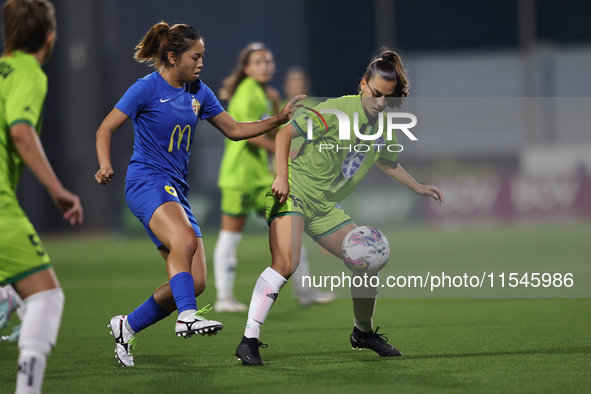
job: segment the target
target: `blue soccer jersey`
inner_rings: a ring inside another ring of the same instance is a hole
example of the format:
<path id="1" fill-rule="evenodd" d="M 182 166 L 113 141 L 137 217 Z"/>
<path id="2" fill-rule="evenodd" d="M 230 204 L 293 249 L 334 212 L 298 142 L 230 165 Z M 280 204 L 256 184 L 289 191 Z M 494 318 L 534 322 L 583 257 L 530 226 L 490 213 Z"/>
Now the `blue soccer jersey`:
<path id="1" fill-rule="evenodd" d="M 224 110 L 210 88 L 198 80 L 181 88 L 172 87 L 158 72 L 153 72 L 131 86 L 115 106 L 132 119 L 135 133 L 133 154 L 127 172 L 127 181 L 141 179 L 152 174 L 165 174 L 189 189 L 186 183 L 190 151 L 198 119 L 205 119 L 216 116 Z"/>

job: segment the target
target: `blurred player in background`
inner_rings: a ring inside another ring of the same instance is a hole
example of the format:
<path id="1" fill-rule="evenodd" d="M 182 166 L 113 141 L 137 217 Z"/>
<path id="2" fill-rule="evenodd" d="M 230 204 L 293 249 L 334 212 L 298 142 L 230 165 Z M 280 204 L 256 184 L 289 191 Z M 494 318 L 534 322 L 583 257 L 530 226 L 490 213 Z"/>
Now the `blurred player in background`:
<path id="1" fill-rule="evenodd" d="M 257 213 L 264 214 L 264 196 L 273 179 L 268 169 L 268 153 L 274 153 L 274 141 L 265 134 L 248 140 L 237 141 L 225 140 L 225 149 L 221 164 L 218 182 L 221 193 L 221 228 L 214 252 L 214 270 L 217 299 L 213 308 L 219 312 L 233 312 L 246 311 L 248 306 L 237 301 L 233 293 L 237 261 L 236 252 L 248 214 L 253 210 Z M 272 53 L 261 43 L 251 43 L 241 51 L 235 71 L 225 79 L 220 95 L 221 99 L 229 100 L 228 113 L 239 121 L 251 121 L 265 119 L 275 114 L 279 105 L 279 93 L 267 84 L 276 72 Z"/>
<path id="2" fill-rule="evenodd" d="M 268 154 L 273 154 L 275 149 L 274 140 L 266 135 L 261 135 L 247 140 L 237 141 L 225 139 L 225 149 L 221 164 L 218 182 L 222 196 L 221 205 L 221 227 L 214 253 L 214 269 L 217 298 L 214 307 L 217 312 L 238 312 L 247 310 L 247 306 L 236 300 L 233 293 L 237 263 L 236 252 L 248 216 L 251 211 L 264 215 L 265 207 L 265 194 L 274 179 L 269 171 Z M 225 79 L 220 98 L 229 100 L 228 113 L 238 121 L 254 121 L 266 119 L 276 114 L 279 108 L 279 93 L 268 84 L 275 72 L 275 65 L 271 51 L 262 43 L 256 42 L 250 44 L 240 52 L 235 71 Z M 298 296 L 300 305 L 305 306 L 313 302 L 322 302 L 331 298 L 324 298 L 312 289 L 300 289 Z M 308 270 L 308 263 L 305 257 L 301 259 L 299 272 Z"/>
<path id="3" fill-rule="evenodd" d="M 122 366 L 134 366 L 134 361 L 130 351 L 135 345 L 137 333 L 178 310 L 175 333 L 186 338 L 194 334 L 215 334 L 222 329 L 222 324 L 216 321 L 204 319 L 202 315 L 208 311 L 207 307 L 197 310 L 196 297 L 204 291 L 206 283 L 206 264 L 201 232 L 187 200 L 189 187 L 187 183 L 188 162 L 196 125 L 199 119 L 206 119 L 230 139 L 237 140 L 252 138 L 269 131 L 288 121 L 291 110 L 291 103 L 273 117 L 258 122 L 240 123 L 224 111 L 215 95 L 199 78 L 203 66 L 204 40 L 198 31 L 186 24 L 169 25 L 163 21 L 152 27 L 136 47 L 135 60 L 155 66 L 156 71 L 137 81 L 123 96 L 98 128 L 96 146 L 100 168 L 95 175 L 96 181 L 105 186 L 111 181 L 114 173 L 111 163 L 110 152 L 111 136 L 128 118 L 132 119 L 135 132 L 134 150 L 126 176 L 126 200 L 131 211 L 140 221 L 165 260 L 169 281 L 160 286 L 147 300 L 130 314 L 115 316 L 110 321 L 109 326 L 116 343 L 116 355 Z"/>
<path id="4" fill-rule="evenodd" d="M 285 97 L 285 102 L 289 102 L 291 98 L 301 94 L 309 97 L 306 100 L 307 105 L 314 105 L 318 103 L 311 95 L 310 90 L 310 82 L 306 73 L 302 67 L 298 66 L 292 66 L 286 71 L 284 79 L 283 90 Z M 303 143 L 303 139 L 297 139 L 292 141 L 290 158 L 294 158 Z M 293 284 L 296 278 L 294 278 Z"/>
<path id="5" fill-rule="evenodd" d="M 0 60 L 0 261 L 0 286 L 10 284 L 27 305 L 18 344 L 20 352 L 17 378 L 16 393 L 40 393 L 45 371 L 47 357 L 57 339 L 64 303 L 64 295 L 46 252 L 34 228 L 18 203 L 15 191 L 25 164 L 46 188 L 67 221 L 72 225 L 83 222 L 83 210 L 78 197 L 64 188 L 49 163 L 38 136 L 41 129 L 43 106 L 47 90 L 47 78 L 41 67 L 51 56 L 55 39 L 56 24 L 53 4 L 46 0 L 9 0 L 4 4 L 3 15 L 4 54 Z M 7 297 L 10 303 L 16 302 L 9 292 L 1 290 L 0 297 Z M 0 309 L 4 313 L 14 308 Z"/>
<path id="6" fill-rule="evenodd" d="M 286 97 L 286 99 L 288 102 L 291 98 L 301 94 L 309 96 L 310 94 L 310 84 L 309 79 L 306 73 L 302 67 L 296 66 L 291 66 L 286 72 L 284 79 L 283 91 Z"/>
<path id="7" fill-rule="evenodd" d="M 263 365 L 259 350 L 260 346 L 267 347 L 259 339 L 261 326 L 264 322 L 281 289 L 297 267 L 300 259 L 299 253 L 304 231 L 323 247 L 342 260 L 341 245 L 346 235 L 357 226 L 338 204 L 352 192 L 374 164 L 384 171 L 388 176 L 414 191 L 418 195 L 431 197 L 440 205 L 444 197 L 439 189 L 430 185 L 420 185 L 398 165 L 398 153 L 385 148 L 386 143 L 383 139 L 371 142 L 378 145 L 362 153 L 346 149 L 352 140 L 344 141 L 339 140 L 339 121 L 335 115 L 324 113 L 324 122 L 306 122 L 324 109 L 340 110 L 353 119 L 352 114 L 357 113 L 359 117 L 359 132 L 368 135 L 374 134 L 387 106 L 400 108 L 411 89 L 400 58 L 395 52 L 387 51 L 369 65 L 359 85 L 359 95 L 342 97 L 325 101 L 295 119 L 277 134 L 276 145 L 277 177 L 267 195 L 266 213 L 270 228 L 270 240 L 272 263 L 260 276 L 254 288 L 243 338 L 236 350 L 236 355 L 244 365 Z M 400 352 L 388 343 L 384 335 L 373 329 L 372 317 L 374 313 L 378 288 L 357 288 L 351 286 L 354 314 L 354 327 L 350 337 L 351 346 L 359 348 L 368 348 L 385 357 L 401 356 Z M 299 137 L 307 138 L 307 123 L 313 125 L 313 140 L 307 140 L 295 159 L 288 166 L 288 156 L 292 138 Z M 320 143 L 340 146 L 340 150 L 317 150 Z M 396 144 L 395 138 L 387 143 Z M 396 99 L 386 100 L 388 96 Z"/>

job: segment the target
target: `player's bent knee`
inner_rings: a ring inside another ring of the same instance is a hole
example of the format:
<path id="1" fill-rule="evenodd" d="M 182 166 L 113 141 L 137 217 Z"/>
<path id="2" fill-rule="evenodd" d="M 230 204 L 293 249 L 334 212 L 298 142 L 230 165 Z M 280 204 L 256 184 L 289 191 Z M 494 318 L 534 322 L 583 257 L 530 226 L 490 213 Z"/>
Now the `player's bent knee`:
<path id="1" fill-rule="evenodd" d="M 190 255 L 194 255 L 197 249 L 198 245 L 198 240 L 195 234 L 191 231 L 190 233 L 185 233 L 181 235 L 174 237 L 171 241 L 171 252 L 180 251 Z"/>
<path id="2" fill-rule="evenodd" d="M 38 292 L 30 296 L 25 300 L 26 310 L 22 325 L 19 341 L 19 347 L 21 350 L 26 349 L 36 351 L 48 355 L 55 344 L 57 340 L 65 299 L 64 293 L 60 287 L 54 289 Z"/>

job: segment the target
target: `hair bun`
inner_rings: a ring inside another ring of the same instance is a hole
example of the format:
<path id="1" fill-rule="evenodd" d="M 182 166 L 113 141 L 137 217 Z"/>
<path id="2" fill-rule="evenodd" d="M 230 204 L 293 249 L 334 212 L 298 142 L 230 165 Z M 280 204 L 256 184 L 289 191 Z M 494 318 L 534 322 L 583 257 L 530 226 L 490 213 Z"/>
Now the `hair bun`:
<path id="1" fill-rule="evenodd" d="M 395 52 L 391 51 L 387 51 L 382 53 L 381 58 L 382 60 L 390 62 L 393 62 L 395 58 Z"/>

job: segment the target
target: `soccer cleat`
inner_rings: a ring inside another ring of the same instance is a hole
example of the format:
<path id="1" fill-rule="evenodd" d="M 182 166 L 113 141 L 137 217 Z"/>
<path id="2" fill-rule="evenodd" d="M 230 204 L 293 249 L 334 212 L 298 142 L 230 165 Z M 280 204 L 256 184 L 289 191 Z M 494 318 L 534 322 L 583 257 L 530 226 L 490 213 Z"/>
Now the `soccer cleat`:
<path id="1" fill-rule="evenodd" d="M 321 304 L 319 305 L 327 304 L 333 301 L 337 298 L 336 294 L 333 292 L 321 292 L 317 290 L 313 289 L 304 289 L 298 296 L 298 300 L 299 306 L 303 308 L 309 306 L 313 304 Z"/>
<path id="2" fill-rule="evenodd" d="M 195 334 L 208 335 L 215 335 L 221 331 L 223 327 L 222 323 L 212 320 L 205 319 L 202 315 L 213 309 L 208 305 L 198 311 L 193 315 L 184 320 L 178 319 L 175 326 L 175 332 L 178 337 L 188 338 Z"/>
<path id="3" fill-rule="evenodd" d="M 243 312 L 248 310 L 248 306 L 238 301 L 233 297 L 229 297 L 223 298 L 216 300 L 214 307 L 215 312 Z"/>
<path id="4" fill-rule="evenodd" d="M 126 330 L 124 326 L 127 319 L 127 315 L 119 315 L 112 318 L 108 326 L 111 330 L 110 334 L 114 337 L 116 344 L 115 354 L 119 364 L 124 367 L 130 367 L 134 366 L 134 360 L 130 350 L 135 348 L 137 338 L 133 336 Z"/>
<path id="5" fill-rule="evenodd" d="M 367 348 L 372 350 L 382 357 L 397 357 L 403 354 L 387 342 L 388 338 L 383 334 L 378 334 L 379 327 L 374 331 L 368 333 L 364 333 L 357 328 L 355 326 L 350 337 L 351 345 L 353 349 L 357 348 L 360 350 L 363 348 Z"/>
<path id="6" fill-rule="evenodd" d="M 260 355 L 259 348 L 267 348 L 268 344 L 262 342 L 257 338 L 248 338 L 244 336 L 241 342 L 237 348 L 235 353 L 235 357 L 242 361 L 242 365 L 264 365 L 264 364 Z"/>
<path id="7" fill-rule="evenodd" d="M 15 298 L 10 294 L 8 294 L 8 299 L 0 304 L 0 330 L 4 329 L 8 324 L 13 312 L 17 309 L 17 303 Z"/>
<path id="8" fill-rule="evenodd" d="M 3 341 L 13 342 L 17 342 L 20 336 L 20 330 L 21 332 L 22 323 L 18 325 L 13 327 L 13 330 L 11 334 L 7 336 L 2 336 L 1 339 Z"/>

